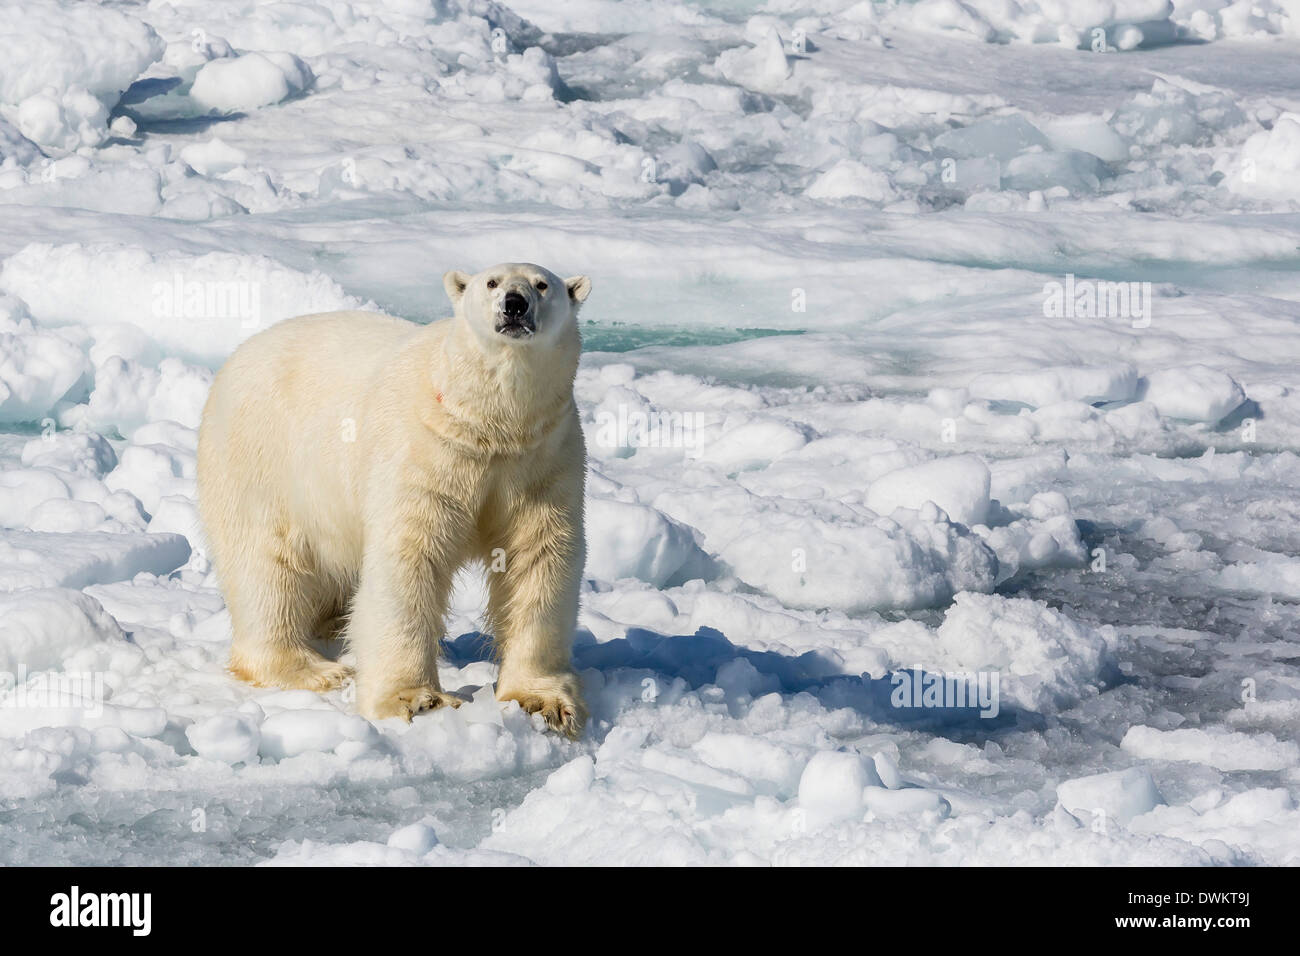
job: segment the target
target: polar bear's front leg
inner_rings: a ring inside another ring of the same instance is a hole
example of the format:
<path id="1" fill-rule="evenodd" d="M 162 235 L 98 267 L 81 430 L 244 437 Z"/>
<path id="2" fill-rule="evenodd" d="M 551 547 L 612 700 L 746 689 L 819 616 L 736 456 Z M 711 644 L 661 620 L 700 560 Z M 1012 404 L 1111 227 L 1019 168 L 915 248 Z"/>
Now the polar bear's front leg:
<path id="1" fill-rule="evenodd" d="M 456 537 L 444 522 L 433 527 L 409 520 L 373 533 L 363 558 L 360 584 L 354 597 L 346 637 L 356 656 L 357 703 L 360 713 L 371 720 L 398 716 L 410 721 L 415 714 L 447 705 L 459 707 L 460 699 L 441 691 L 437 670 L 438 651 L 455 568 L 458 562 Z"/>
<path id="2" fill-rule="evenodd" d="M 579 679 L 572 667 L 572 640 L 577 618 L 579 588 L 585 557 L 582 514 L 581 475 L 552 494 L 519 502 L 507 517 L 495 545 L 504 549 L 504 567 L 489 574 L 489 613 L 501 661 L 497 692 L 499 700 L 515 700 L 528 713 L 540 713 L 550 727 L 576 739 L 587 717 Z"/>

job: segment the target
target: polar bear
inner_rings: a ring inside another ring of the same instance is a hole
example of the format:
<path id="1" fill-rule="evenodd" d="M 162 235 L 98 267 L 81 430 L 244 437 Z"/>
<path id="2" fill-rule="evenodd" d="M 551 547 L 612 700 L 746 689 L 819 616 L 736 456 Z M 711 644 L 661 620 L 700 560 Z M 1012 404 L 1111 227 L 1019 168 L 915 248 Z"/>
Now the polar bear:
<path id="1" fill-rule="evenodd" d="M 355 654 L 357 707 L 367 718 L 405 717 L 460 700 L 442 692 L 435 663 L 454 574 L 461 565 L 478 560 L 488 565 L 488 620 L 500 666 L 496 695 L 542 715 L 550 727 L 576 737 L 587 715 L 570 655 L 585 555 L 583 508 L 586 450 L 572 390 L 581 346 L 576 314 L 592 288 L 586 276 L 563 279 L 534 264 L 505 263 L 475 274 L 449 271 L 443 279 L 455 316 L 425 326 L 359 310 L 285 320 L 243 342 L 217 374 L 203 412 L 198 449 L 199 509 L 234 626 L 230 668 L 235 676 L 258 685 L 326 690 L 351 677 L 349 669 L 320 654 L 310 642 L 342 617 L 344 639 Z"/>

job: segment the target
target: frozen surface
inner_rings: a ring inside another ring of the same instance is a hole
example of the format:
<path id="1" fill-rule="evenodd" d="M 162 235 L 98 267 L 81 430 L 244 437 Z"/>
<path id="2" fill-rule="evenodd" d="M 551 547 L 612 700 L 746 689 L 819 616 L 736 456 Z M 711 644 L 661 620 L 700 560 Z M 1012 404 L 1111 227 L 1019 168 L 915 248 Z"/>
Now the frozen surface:
<path id="1" fill-rule="evenodd" d="M 0 621 L 0 863 L 522 864 L 535 863 L 1297 864 L 1300 848 L 1300 8 L 1291 0 L 857 2 L 681 3 L 672 0 L 219 2 L 0 3 Z M 193 507 L 196 427 L 213 371 L 241 340 L 288 315 L 359 306 L 426 321 L 447 314 L 441 272 L 524 259 L 594 278 L 576 393 L 587 433 L 590 556 L 575 654 L 594 717 L 582 741 L 564 742 L 493 698 L 478 573 L 461 575 L 441 679 L 473 702 L 402 725 L 361 720 L 349 694 L 255 690 L 224 674 L 230 629 Z"/>

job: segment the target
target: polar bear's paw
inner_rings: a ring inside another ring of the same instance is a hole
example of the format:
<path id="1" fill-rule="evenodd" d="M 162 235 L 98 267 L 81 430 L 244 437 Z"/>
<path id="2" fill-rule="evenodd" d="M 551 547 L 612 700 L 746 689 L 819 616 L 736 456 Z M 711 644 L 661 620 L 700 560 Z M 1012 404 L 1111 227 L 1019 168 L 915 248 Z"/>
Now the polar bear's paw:
<path id="1" fill-rule="evenodd" d="M 586 707 L 581 696 L 579 682 L 576 675 L 570 675 L 534 678 L 509 685 L 498 690 L 498 700 L 515 700 L 525 712 L 540 715 L 549 727 L 572 739 L 578 739 L 588 715 Z"/>
<path id="2" fill-rule="evenodd" d="M 410 722 L 416 714 L 446 706 L 459 707 L 464 701 L 460 698 L 442 691 L 429 685 L 423 685 L 396 691 L 361 707 L 362 714 L 368 718 L 374 720 L 398 717 Z"/>
<path id="3" fill-rule="evenodd" d="M 353 668 L 349 666 L 316 654 L 305 654 L 294 658 L 272 661 L 261 661 L 257 664 L 233 655 L 229 667 L 230 673 L 237 678 L 253 685 L 324 692 L 340 688 L 354 676 Z"/>
<path id="4" fill-rule="evenodd" d="M 340 688 L 354 676 L 353 668 L 335 661 L 326 659 L 312 662 L 298 673 L 298 681 L 292 686 L 322 692 Z"/>

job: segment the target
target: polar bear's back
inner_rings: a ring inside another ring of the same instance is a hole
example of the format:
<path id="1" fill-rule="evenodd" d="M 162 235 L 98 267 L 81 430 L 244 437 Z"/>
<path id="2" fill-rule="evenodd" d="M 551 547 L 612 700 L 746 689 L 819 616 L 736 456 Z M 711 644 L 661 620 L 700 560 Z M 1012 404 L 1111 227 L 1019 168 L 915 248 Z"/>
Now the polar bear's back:
<path id="1" fill-rule="evenodd" d="M 288 377 L 316 372 L 326 376 L 342 375 L 349 379 L 366 374 L 376 362 L 383 361 L 394 351 L 399 349 L 420 327 L 406 320 L 377 313 L 361 311 L 340 311 L 300 316 L 279 322 L 249 338 L 234 351 L 217 376 L 253 373 L 268 376 L 283 385 Z"/>
<path id="2" fill-rule="evenodd" d="M 331 428 L 360 411 L 356 406 L 365 395 L 375 375 L 392 364 L 420 327 L 404 320 L 371 312 L 350 311 L 315 314 L 285 320 L 255 335 L 239 346 L 217 373 L 204 411 L 203 428 L 213 433 L 229 433 L 238 420 L 258 419 L 258 433 L 280 439 L 292 434 L 301 435 L 327 420 Z"/>

